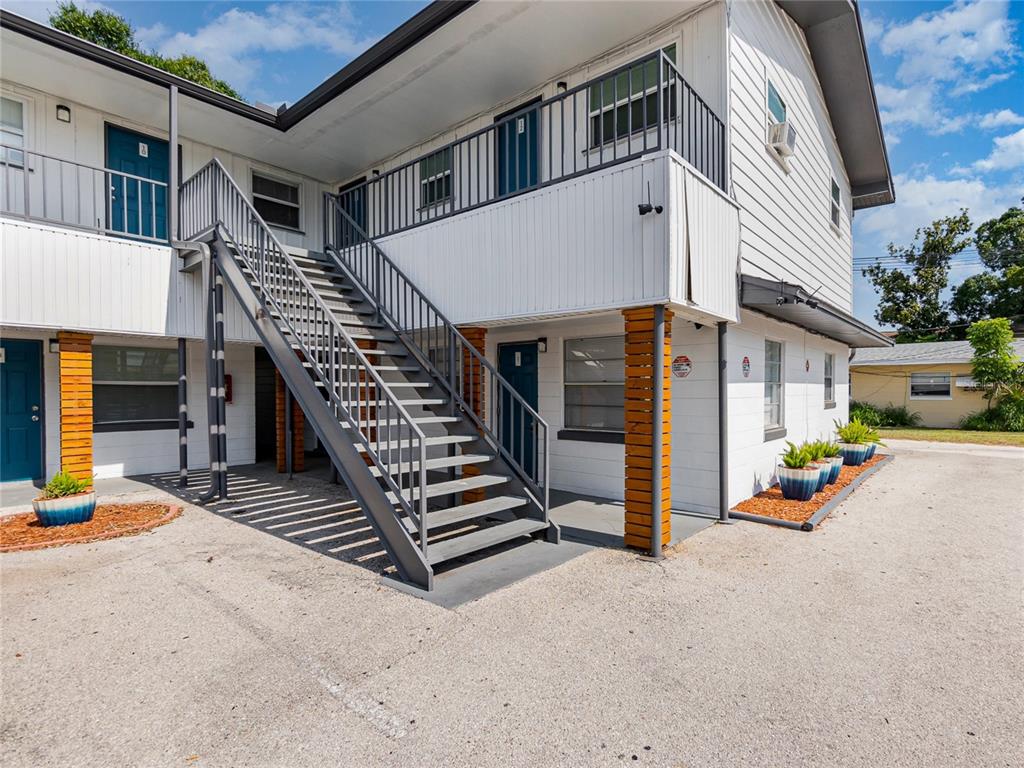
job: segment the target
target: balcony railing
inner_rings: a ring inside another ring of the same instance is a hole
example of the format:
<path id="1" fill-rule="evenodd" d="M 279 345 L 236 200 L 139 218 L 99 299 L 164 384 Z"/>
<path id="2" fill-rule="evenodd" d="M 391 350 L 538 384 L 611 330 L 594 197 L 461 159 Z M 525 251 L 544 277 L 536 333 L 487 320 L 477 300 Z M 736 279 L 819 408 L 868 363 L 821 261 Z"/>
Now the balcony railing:
<path id="1" fill-rule="evenodd" d="M 21 148 L 0 145 L 0 213 L 18 218 L 154 242 L 167 242 L 167 183 L 62 159 Z"/>
<path id="2" fill-rule="evenodd" d="M 370 238 L 378 238 L 483 206 L 663 149 L 674 150 L 722 190 L 726 186 L 724 123 L 692 88 L 664 52 L 659 51 L 549 98 L 528 105 L 488 126 L 336 194 L 338 204 Z M 324 217 L 337 215 L 328 205 Z"/>

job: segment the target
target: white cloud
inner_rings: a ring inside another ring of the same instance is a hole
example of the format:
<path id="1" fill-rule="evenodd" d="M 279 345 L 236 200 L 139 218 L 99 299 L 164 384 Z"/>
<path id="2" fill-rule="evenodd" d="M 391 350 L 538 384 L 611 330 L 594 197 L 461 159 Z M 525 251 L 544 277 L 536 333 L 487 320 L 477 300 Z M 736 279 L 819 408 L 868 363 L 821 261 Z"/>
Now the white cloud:
<path id="1" fill-rule="evenodd" d="M 1024 125 L 1024 116 L 1020 115 L 1009 109 L 1001 109 L 1001 110 L 990 112 L 981 117 L 979 124 L 980 127 L 987 130 L 992 130 L 1004 127 L 1010 127 L 1020 125 Z"/>
<path id="2" fill-rule="evenodd" d="M 3 0 L 3 9 L 28 18 L 41 23 L 48 24 L 50 15 L 57 11 L 58 0 Z M 76 0 L 76 5 L 81 9 L 90 13 L 97 10 L 112 11 L 110 7 L 94 0 Z"/>
<path id="3" fill-rule="evenodd" d="M 903 83 L 938 82 L 951 82 L 966 92 L 983 87 L 986 80 L 978 77 L 991 69 L 1004 69 L 1016 59 L 1018 52 L 1013 41 L 1015 25 L 1009 18 L 1009 5 L 1006 0 L 974 1 L 959 0 L 950 6 L 939 11 L 921 14 L 908 22 L 890 25 L 879 39 L 879 46 L 885 55 L 902 57 L 896 74 Z"/>
<path id="4" fill-rule="evenodd" d="M 1008 72 L 994 73 L 979 79 L 970 79 L 962 80 L 949 90 L 949 94 L 955 96 L 961 96 L 979 92 L 999 83 L 1006 81 L 1012 77 L 1014 73 Z"/>
<path id="5" fill-rule="evenodd" d="M 234 6 L 191 33 L 171 33 L 161 25 L 138 31 L 140 42 L 164 55 L 175 56 L 187 53 L 205 60 L 216 77 L 226 80 L 239 90 L 246 91 L 266 77 L 260 62 L 262 54 L 289 52 L 304 48 L 316 48 L 338 57 L 351 58 L 368 48 L 376 39 L 360 35 L 350 7 L 346 3 L 320 4 L 294 3 L 278 3 L 256 12 Z"/>
<path id="6" fill-rule="evenodd" d="M 975 224 L 999 215 L 1019 199 L 1019 188 L 1013 184 L 997 186 L 981 178 L 975 177 L 960 180 L 938 178 L 933 175 L 918 177 L 899 174 L 894 179 L 897 196 L 896 204 L 866 210 L 859 213 L 855 222 L 858 246 L 876 240 L 879 247 L 889 242 L 909 243 L 913 238 L 916 229 L 927 225 L 938 218 L 957 214 L 961 208 L 967 208 L 972 220 Z"/>
<path id="7" fill-rule="evenodd" d="M 989 156 L 974 163 L 973 167 L 977 170 L 984 172 L 1005 171 L 1024 166 L 1024 127 L 1015 133 L 995 138 L 993 142 L 993 149 Z"/>
<path id="8" fill-rule="evenodd" d="M 881 116 L 888 129 L 906 126 L 919 127 L 934 135 L 940 135 L 958 132 L 972 122 L 974 116 L 969 113 L 952 114 L 948 109 L 938 106 L 935 86 L 931 84 L 924 84 L 906 88 L 900 88 L 878 83 L 875 88 Z"/>

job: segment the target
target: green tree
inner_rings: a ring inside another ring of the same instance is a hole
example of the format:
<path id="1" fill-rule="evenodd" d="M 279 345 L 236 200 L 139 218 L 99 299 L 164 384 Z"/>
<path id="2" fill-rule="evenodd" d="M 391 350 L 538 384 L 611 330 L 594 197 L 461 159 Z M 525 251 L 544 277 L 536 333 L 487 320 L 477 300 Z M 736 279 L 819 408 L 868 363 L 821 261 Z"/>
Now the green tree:
<path id="1" fill-rule="evenodd" d="M 948 286 L 950 259 L 971 243 L 971 223 L 966 209 L 958 215 L 939 219 L 923 229 L 918 229 L 911 245 L 901 248 L 890 242 L 888 249 L 890 257 L 900 260 L 906 267 L 888 268 L 878 263 L 863 270 L 863 275 L 870 279 L 880 297 L 874 317 L 881 325 L 897 326 L 899 343 L 950 338 L 954 333 L 947 328 L 950 324 L 948 307 L 941 294 Z"/>
<path id="2" fill-rule="evenodd" d="M 127 20 L 121 16 L 105 10 L 85 11 L 70 1 L 58 3 L 57 11 L 50 16 L 50 23 L 55 29 L 65 32 L 181 77 L 241 101 L 241 95 L 224 81 L 214 77 L 205 62 L 193 56 L 166 57 L 156 53 L 142 50 L 135 38 L 135 31 Z"/>
<path id="3" fill-rule="evenodd" d="M 978 252 L 986 271 L 968 278 L 955 289 L 950 306 L 960 322 L 967 323 L 991 317 L 1020 318 L 1024 313 L 1024 208 L 1012 207 L 1003 214 L 980 225 L 974 234 Z"/>
<path id="4" fill-rule="evenodd" d="M 1009 320 L 1004 317 L 975 322 L 967 331 L 967 337 L 973 349 L 972 368 L 972 376 L 976 382 L 989 388 L 985 396 L 991 406 L 992 399 L 1020 381 L 1021 373 L 1021 362 L 1016 356 L 1012 348 L 1013 333 Z"/>

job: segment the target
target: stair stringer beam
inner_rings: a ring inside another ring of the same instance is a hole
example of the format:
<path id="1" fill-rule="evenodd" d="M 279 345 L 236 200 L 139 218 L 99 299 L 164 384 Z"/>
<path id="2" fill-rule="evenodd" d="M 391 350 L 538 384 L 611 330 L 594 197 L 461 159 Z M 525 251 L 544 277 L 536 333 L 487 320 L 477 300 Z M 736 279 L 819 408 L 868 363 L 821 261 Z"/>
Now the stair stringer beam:
<path id="1" fill-rule="evenodd" d="M 335 416 L 284 336 L 266 312 L 258 319 L 254 308 L 262 303 L 239 266 L 230 249 L 218 236 L 212 244 L 219 269 L 257 333 L 293 395 L 297 399 L 334 465 L 355 497 L 402 579 L 427 590 L 432 590 L 433 571 L 422 552 L 398 518 L 381 485 L 371 474 L 353 439 Z"/>

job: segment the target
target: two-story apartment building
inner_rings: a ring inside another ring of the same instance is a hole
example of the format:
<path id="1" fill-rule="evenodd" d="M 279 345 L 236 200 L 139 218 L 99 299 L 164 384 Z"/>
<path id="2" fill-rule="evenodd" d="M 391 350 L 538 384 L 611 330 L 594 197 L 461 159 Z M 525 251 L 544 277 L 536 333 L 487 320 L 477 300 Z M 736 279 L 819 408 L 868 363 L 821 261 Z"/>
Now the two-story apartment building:
<path id="1" fill-rule="evenodd" d="M 522 535 L 558 536 L 546 513 L 550 488 L 623 500 L 627 544 L 657 552 L 666 539 L 669 508 L 716 513 L 770 485 L 783 442 L 827 435 L 847 413 L 850 349 L 890 343 L 852 317 L 852 218 L 856 209 L 893 202 L 894 195 L 856 3 L 710 0 L 664 3 L 435 2 L 293 105 L 276 112 L 242 103 L 6 12 L 2 13 L 2 194 L 3 480 L 40 478 L 62 467 L 102 477 L 254 462 L 278 446 L 273 377 L 305 414 L 307 445 L 323 445 L 405 577 L 428 585 L 434 564 Z"/>

